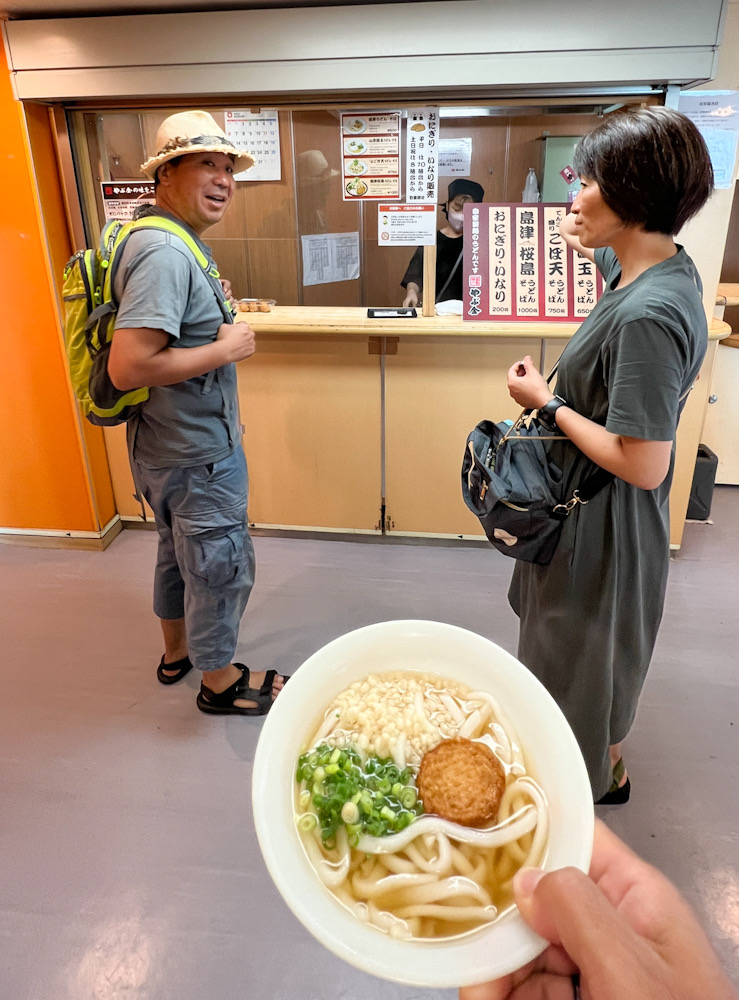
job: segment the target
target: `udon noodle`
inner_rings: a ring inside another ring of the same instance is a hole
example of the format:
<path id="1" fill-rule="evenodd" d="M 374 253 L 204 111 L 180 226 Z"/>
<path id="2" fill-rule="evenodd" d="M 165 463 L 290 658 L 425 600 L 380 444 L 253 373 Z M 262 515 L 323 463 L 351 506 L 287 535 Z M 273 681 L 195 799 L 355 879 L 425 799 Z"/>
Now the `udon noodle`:
<path id="1" fill-rule="evenodd" d="M 465 827 L 429 813 L 417 816 L 398 832 L 382 836 L 360 835 L 352 845 L 343 825 L 329 843 L 324 842 L 313 815 L 310 791 L 296 782 L 296 815 L 306 853 L 323 884 L 359 918 L 398 938 L 432 939 L 469 933 L 497 919 L 512 904 L 512 877 L 521 866 L 542 864 L 547 844 L 548 814 L 545 796 L 527 769 L 516 733 L 493 697 L 433 674 L 397 671 L 373 675 L 353 684 L 332 701 L 307 747 L 353 748 L 364 759 L 371 755 L 392 759 L 396 767 L 415 775 L 423 755 L 447 738 L 460 737 L 487 744 L 504 767 L 506 784 L 494 824 L 484 829 Z"/>

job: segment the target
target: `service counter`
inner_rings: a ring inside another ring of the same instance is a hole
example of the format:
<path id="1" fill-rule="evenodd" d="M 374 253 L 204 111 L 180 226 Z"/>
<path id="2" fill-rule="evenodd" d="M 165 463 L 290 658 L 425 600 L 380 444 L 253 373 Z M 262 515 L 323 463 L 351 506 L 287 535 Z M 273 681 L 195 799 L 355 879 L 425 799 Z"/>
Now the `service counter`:
<path id="1" fill-rule="evenodd" d="M 514 418 L 521 412 L 506 390 L 506 371 L 523 354 L 530 354 L 543 371 L 551 368 L 578 324 L 462 322 L 461 316 L 369 319 L 365 308 L 276 307 L 272 311 L 240 314 L 257 332 L 257 354 L 238 366 L 240 401 L 250 479 L 249 520 L 255 527 L 269 529 L 483 539 L 475 516 L 467 510 L 461 498 L 460 471 L 466 435 L 481 418 Z M 717 343 L 731 332 L 726 323 L 711 321 L 709 349 L 699 381 L 689 398 L 679 428 L 675 478 L 671 497 L 672 547 L 680 546 Z M 105 429 L 119 511 L 123 517 L 141 516 L 132 495 L 122 428 Z"/>

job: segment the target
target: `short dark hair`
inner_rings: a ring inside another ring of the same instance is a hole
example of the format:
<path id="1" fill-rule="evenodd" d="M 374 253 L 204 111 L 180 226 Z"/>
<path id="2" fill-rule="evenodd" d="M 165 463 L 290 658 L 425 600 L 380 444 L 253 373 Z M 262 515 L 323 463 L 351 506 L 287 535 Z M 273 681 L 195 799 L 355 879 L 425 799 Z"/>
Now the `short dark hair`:
<path id="1" fill-rule="evenodd" d="M 604 201 L 625 223 L 638 225 L 646 231 L 674 235 L 706 202 L 713 189 L 713 173 L 710 157 L 704 140 L 695 124 L 684 114 L 666 107 L 648 107 L 612 113 L 580 141 L 574 155 L 574 168 L 579 175 L 597 183 Z"/>
<path id="2" fill-rule="evenodd" d="M 173 157 L 165 162 L 170 164 L 175 167 L 183 160 L 183 155 Z M 155 188 L 160 184 L 159 176 L 159 168 L 165 164 L 161 164 L 156 170 L 154 180 Z"/>

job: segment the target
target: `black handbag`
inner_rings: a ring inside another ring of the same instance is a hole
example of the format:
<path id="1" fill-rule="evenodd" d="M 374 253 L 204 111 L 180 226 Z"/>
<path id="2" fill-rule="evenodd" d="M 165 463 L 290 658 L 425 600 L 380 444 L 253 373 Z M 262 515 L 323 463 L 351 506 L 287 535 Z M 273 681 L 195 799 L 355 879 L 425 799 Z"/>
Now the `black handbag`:
<path id="1" fill-rule="evenodd" d="M 563 440 L 563 435 L 550 435 L 526 410 L 516 422 L 483 420 L 468 434 L 461 472 L 463 498 L 471 511 L 476 514 L 491 544 L 504 555 L 531 563 L 547 565 L 551 560 L 559 540 L 564 520 L 577 504 L 585 504 L 614 477 L 604 469 L 598 469 L 567 497 L 563 495 L 562 471 L 550 458 L 545 441 L 556 439 Z"/>

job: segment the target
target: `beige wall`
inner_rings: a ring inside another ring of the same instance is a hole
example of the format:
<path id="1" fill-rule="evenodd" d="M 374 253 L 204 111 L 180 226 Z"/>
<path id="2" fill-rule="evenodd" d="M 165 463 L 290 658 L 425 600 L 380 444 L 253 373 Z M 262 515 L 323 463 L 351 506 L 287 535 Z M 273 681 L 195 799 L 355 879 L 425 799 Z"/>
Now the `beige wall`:
<path id="1" fill-rule="evenodd" d="M 733 188 L 726 190 L 716 190 L 703 210 L 684 228 L 679 237 L 698 267 L 704 286 L 704 302 L 708 317 L 714 316 L 715 295 L 721 270 L 734 192 Z M 729 0 L 724 35 L 719 54 L 719 68 L 716 78 L 700 87 L 705 90 L 739 90 L 739 0 Z"/>

